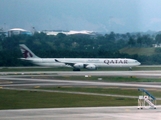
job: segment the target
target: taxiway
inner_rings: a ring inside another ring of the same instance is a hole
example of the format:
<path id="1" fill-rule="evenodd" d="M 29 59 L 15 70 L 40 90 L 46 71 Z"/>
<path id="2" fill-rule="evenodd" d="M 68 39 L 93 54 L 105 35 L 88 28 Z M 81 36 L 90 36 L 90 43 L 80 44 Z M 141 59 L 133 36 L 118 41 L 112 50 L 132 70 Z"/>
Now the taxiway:
<path id="1" fill-rule="evenodd" d="M 160 120 L 161 118 L 161 106 L 158 106 L 157 109 L 153 109 L 145 108 L 141 110 L 138 110 L 136 106 L 131 106 L 133 107 L 127 106 L 129 107 L 96 107 L 70 108 L 61 108 L 43 109 L 29 109 L 11 110 L 0 110 L 0 119 L 3 120 L 52 120 L 50 119 L 55 120 Z"/>
<path id="2" fill-rule="evenodd" d="M 69 108 L 64 108 L 42 109 L 31 109 L 9 110 L 0 110 L 0 119 L 3 120 L 30 120 L 40 119 L 43 120 L 49 119 L 60 120 L 108 120 L 123 120 L 121 119 L 128 120 L 148 120 L 146 119 L 155 120 L 160 120 L 161 118 L 161 106 L 157 106 L 157 109 L 153 109 L 145 108 L 142 110 L 138 110 L 136 105 L 132 107 L 128 106 L 130 107 L 97 107 Z M 1 84 L 0 82 L 0 87 L 8 89 L 22 89 L 27 88 L 33 86 L 101 86 L 120 86 L 120 87 L 151 88 L 160 89 L 161 87 L 161 83 L 154 84 L 144 83 L 115 83 L 99 81 L 86 81 L 76 80 L 78 81 L 71 80 L 67 80 L 45 79 L 40 79 L 26 78 L 29 76 L 39 75 L 50 76 L 82 76 L 88 75 L 91 76 L 132 76 L 143 77 L 160 78 L 161 76 L 161 71 L 99 71 L 73 72 L 65 71 L 67 72 L 55 71 L 50 72 L 42 71 L 39 71 L 35 72 L 0 72 L 0 78 Z M 30 90 L 32 89 L 28 89 L 26 90 Z M 74 93 L 77 94 L 79 93 Z"/>

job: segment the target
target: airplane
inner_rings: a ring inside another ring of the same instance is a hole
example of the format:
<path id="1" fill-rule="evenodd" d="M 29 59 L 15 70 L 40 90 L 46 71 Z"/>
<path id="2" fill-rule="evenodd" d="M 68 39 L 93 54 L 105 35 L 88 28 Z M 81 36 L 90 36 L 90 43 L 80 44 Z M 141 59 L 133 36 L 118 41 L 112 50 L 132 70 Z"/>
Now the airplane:
<path id="1" fill-rule="evenodd" d="M 135 66 L 139 66 L 141 63 L 134 59 L 120 58 L 41 58 L 37 56 L 24 44 L 20 44 L 19 46 L 24 58 L 19 58 L 22 60 L 28 61 L 34 64 L 42 66 L 57 67 L 72 67 L 73 69 L 73 71 L 79 71 L 84 68 L 90 70 L 96 70 L 97 68 L 104 67 L 129 67 L 130 69 Z"/>

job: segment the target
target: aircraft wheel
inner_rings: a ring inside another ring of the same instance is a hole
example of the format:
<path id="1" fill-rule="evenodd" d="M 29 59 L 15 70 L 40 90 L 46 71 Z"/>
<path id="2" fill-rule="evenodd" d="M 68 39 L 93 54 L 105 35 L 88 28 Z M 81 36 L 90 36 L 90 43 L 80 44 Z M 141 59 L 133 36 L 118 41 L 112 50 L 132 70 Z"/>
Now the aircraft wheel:
<path id="1" fill-rule="evenodd" d="M 80 69 L 74 68 L 73 71 L 80 71 Z"/>
<path id="2" fill-rule="evenodd" d="M 132 67 L 129 67 L 130 72 L 132 69 Z"/>

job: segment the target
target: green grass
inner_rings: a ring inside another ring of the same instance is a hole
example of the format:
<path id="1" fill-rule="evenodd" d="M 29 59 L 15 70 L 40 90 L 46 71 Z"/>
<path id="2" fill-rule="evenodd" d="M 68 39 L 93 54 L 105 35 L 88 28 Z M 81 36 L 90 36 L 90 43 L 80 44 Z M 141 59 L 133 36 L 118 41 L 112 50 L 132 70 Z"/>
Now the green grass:
<path id="1" fill-rule="evenodd" d="M 75 92 L 73 91 L 80 92 L 94 93 L 107 94 L 122 95 L 133 96 L 137 96 L 142 95 L 142 92 L 138 91 L 138 89 L 137 88 L 123 87 L 105 87 L 101 88 L 97 87 L 77 87 L 65 86 L 61 86 L 63 87 L 58 87 L 46 88 L 42 88 L 40 89 L 51 90 L 67 91 L 70 91 Z M 160 95 L 161 90 L 157 89 L 145 89 L 147 90 L 153 95 L 156 97 L 161 98 L 161 93 Z"/>
<path id="2" fill-rule="evenodd" d="M 56 93 L 38 92 L 22 91 L 6 90 L 2 90 L 1 88 L 0 93 L 1 96 L 0 101 L 0 109 L 17 109 L 36 108 L 51 108 L 70 107 L 84 107 L 103 106 L 132 106 L 137 105 L 137 100 L 135 99 L 126 98 L 110 97 L 97 96 L 87 95 L 72 94 Z"/>
<path id="3" fill-rule="evenodd" d="M 46 88 L 42 88 L 40 89 L 53 90 L 65 91 L 69 91 L 84 92 L 93 93 L 108 94 L 122 95 L 137 96 L 141 93 L 136 89 L 127 89 L 116 87 L 111 88 L 109 87 L 97 88 L 99 87 L 75 87 L 65 86 L 61 86 L 63 87 L 58 87 Z M 161 95 L 160 96 L 161 98 Z"/>
<path id="4" fill-rule="evenodd" d="M 72 94 L 62 93 L 58 93 L 50 92 L 52 93 L 44 92 L 33 92 L 29 91 L 13 90 L 8 90 L 0 89 L 0 109 L 16 109 L 37 108 L 51 108 L 72 107 L 86 107 L 107 106 L 137 106 L 137 99 L 124 98 L 118 97 L 110 97 L 104 96 L 88 95 Z M 109 94 L 124 95 L 133 96 L 137 96 L 141 94 L 137 89 L 126 88 L 120 87 L 111 88 L 107 87 L 102 88 L 94 87 L 75 87 L 75 88 L 68 86 L 64 87 L 60 86 L 59 87 L 45 88 L 40 88 L 42 89 L 53 90 L 68 91 L 85 92 L 92 93 Z M 98 81 L 98 77 L 104 79 L 101 81 L 114 82 L 161 82 L 161 78 L 138 78 L 134 76 L 124 77 L 119 77 L 97 76 L 86 77 L 82 76 L 50 76 L 52 77 L 47 76 L 48 79 L 52 79 L 77 80 L 85 80 Z M 4 68 L 0 70 L 3 71 L 34 71 L 48 71 L 61 70 L 61 68 L 58 69 L 48 68 Z M 156 97 L 157 97 L 161 98 L 160 89 L 148 89 L 149 92 Z M 46 77 L 39 76 L 37 77 L 45 79 Z M 146 68 L 150 70 L 155 69 L 155 68 L 148 68 L 149 67 Z M 157 104 L 161 104 L 161 101 L 157 101 Z M 143 69 L 144 67 L 143 68 L 135 67 L 138 69 Z M 155 67 L 159 69 L 161 69 L 161 67 Z M 64 68 L 68 70 L 72 68 Z M 105 70 L 111 70 L 110 68 Z M 122 68 L 118 69 L 122 71 Z"/>
<path id="5" fill-rule="evenodd" d="M 92 95 L 70 94 L 66 93 L 48 92 L 36 91 L 37 89 L 34 91 L 10 90 L 0 89 L 0 96 L 1 94 L 0 103 L 0 109 L 18 109 L 37 108 L 53 108 L 72 107 L 91 107 L 110 106 L 137 106 L 137 98 L 135 99 L 128 98 L 116 97 L 93 95 Z M 136 89 L 126 88 L 107 88 L 109 87 L 100 88 L 80 87 L 71 87 L 67 86 L 69 87 L 59 87 L 45 88 L 41 88 L 41 89 L 65 91 L 73 91 L 89 93 L 111 94 L 119 95 L 138 96 L 143 94 Z M 149 89 L 148 91 L 157 97 L 161 97 L 160 91 L 155 90 L 151 90 Z M 161 104 L 161 101 L 157 101 L 157 104 Z"/>

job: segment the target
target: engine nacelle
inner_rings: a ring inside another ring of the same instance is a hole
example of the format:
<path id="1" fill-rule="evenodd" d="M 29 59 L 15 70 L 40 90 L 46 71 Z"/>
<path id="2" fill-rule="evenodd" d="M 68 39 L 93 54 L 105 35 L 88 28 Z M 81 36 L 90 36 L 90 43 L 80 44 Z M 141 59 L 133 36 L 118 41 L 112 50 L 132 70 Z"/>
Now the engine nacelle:
<path id="1" fill-rule="evenodd" d="M 80 68 L 78 69 L 83 68 L 84 68 L 84 64 L 82 63 L 78 63 L 74 64 L 75 69 L 76 68 Z"/>
<path id="2" fill-rule="evenodd" d="M 91 64 L 90 64 L 86 66 L 86 69 L 92 70 L 96 70 L 97 68 L 95 65 Z"/>

